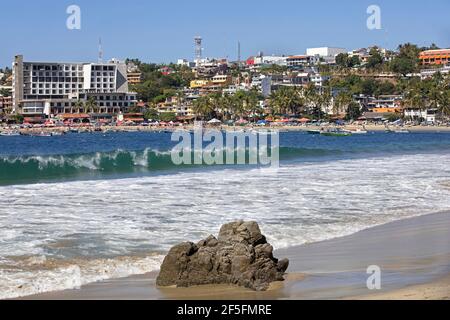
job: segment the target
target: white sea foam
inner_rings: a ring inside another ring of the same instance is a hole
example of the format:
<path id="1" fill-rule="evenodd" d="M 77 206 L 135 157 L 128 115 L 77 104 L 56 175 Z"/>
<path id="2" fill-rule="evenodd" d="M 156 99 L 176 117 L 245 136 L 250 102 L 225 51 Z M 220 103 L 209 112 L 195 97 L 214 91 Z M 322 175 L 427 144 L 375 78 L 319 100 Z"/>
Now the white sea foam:
<path id="1" fill-rule="evenodd" d="M 84 181 L 0 187 L 0 198 L 4 202 L 0 209 L 0 262 L 23 256 L 43 256 L 64 261 L 80 257 L 102 268 L 110 262 L 97 259 L 104 256 L 128 256 L 141 252 L 164 252 L 176 243 L 188 240 L 196 241 L 212 233 L 217 233 L 221 224 L 238 219 L 257 220 L 271 243 L 280 248 L 329 239 L 353 233 L 369 227 L 404 218 L 450 209 L 450 190 L 445 187 L 450 178 L 450 154 L 419 154 L 379 158 L 333 161 L 284 165 L 277 171 L 263 169 L 241 170 L 232 169 L 182 172 L 176 174 L 114 180 Z M 29 283 L 26 290 L 20 289 L 25 294 L 76 287 L 82 284 L 103 279 L 100 270 L 77 264 L 48 271 L 37 263 L 31 273 L 0 269 L 0 292 L 7 292 L 3 298 L 17 293 L 14 288 Z M 125 268 L 126 272 L 108 272 L 108 277 L 117 277 L 159 267 L 153 260 L 144 268 Z"/>
<path id="2" fill-rule="evenodd" d="M 144 274 L 158 269 L 164 257 L 160 255 L 153 255 L 145 257 L 124 257 L 112 259 L 77 260 L 60 262 L 50 261 L 44 256 L 34 257 L 21 261 L 17 261 L 14 267 L 0 269 L 0 299 L 14 298 L 32 295 L 41 293 L 71 289 L 77 289 L 86 284 L 114 278 L 120 278 L 132 275 Z"/>

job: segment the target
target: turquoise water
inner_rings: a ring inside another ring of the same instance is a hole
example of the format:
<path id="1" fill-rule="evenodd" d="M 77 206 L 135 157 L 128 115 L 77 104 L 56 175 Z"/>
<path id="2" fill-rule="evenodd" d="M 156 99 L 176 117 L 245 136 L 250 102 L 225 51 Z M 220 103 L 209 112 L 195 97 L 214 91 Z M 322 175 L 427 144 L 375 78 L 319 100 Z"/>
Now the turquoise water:
<path id="1" fill-rule="evenodd" d="M 188 169 L 209 170 L 208 166 L 181 167 L 173 164 L 170 151 L 175 145 L 169 133 L 112 133 L 110 134 L 72 134 L 60 137 L 0 137 L 0 185 L 7 185 L 85 179 L 105 179 L 147 175 L 162 173 L 166 174 Z M 326 137 L 298 132 L 281 133 L 281 144 L 280 153 L 281 165 L 292 162 L 325 161 L 420 153 L 444 153 L 450 151 L 450 133 L 433 133 L 399 134 L 377 133 L 347 137 Z"/>
<path id="2" fill-rule="evenodd" d="M 143 273 L 158 269 L 164 254 L 172 245 L 187 240 L 196 241 L 218 231 L 221 224 L 238 219 L 256 220 L 277 249 L 348 235 L 370 227 L 405 218 L 450 209 L 450 133 L 424 133 L 402 134 L 373 133 L 348 137 L 326 137 L 293 132 L 280 134 L 280 169 L 251 166 L 173 166 L 169 152 L 173 146 L 168 133 L 71 134 L 59 137 L 0 137 L 0 294 L 0 298 L 13 297 L 55 290 L 78 287 L 89 282 Z"/>

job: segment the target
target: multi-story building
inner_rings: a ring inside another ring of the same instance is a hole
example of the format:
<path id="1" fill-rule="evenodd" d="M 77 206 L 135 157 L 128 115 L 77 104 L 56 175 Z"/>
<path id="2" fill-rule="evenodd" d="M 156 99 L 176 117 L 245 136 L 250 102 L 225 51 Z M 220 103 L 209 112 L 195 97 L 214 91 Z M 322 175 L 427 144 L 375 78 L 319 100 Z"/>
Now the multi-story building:
<path id="1" fill-rule="evenodd" d="M 317 87 L 319 88 L 323 87 L 325 82 L 329 80 L 330 80 L 331 77 L 329 76 L 324 76 L 319 73 L 312 73 L 308 76 L 310 77 L 310 81 Z"/>
<path id="2" fill-rule="evenodd" d="M 182 101 L 177 97 L 168 97 L 165 102 L 159 103 L 157 106 L 157 111 L 160 113 L 175 113 L 178 117 L 182 117 L 193 116 L 194 114 L 192 107 L 192 105 L 186 101 Z"/>
<path id="3" fill-rule="evenodd" d="M 318 63 L 319 59 L 317 56 L 311 55 L 299 55 L 295 56 L 291 56 L 287 57 L 286 62 L 288 67 L 292 68 L 310 66 L 314 65 Z"/>
<path id="4" fill-rule="evenodd" d="M 217 75 L 213 77 L 211 82 L 212 82 L 213 85 L 226 86 L 230 85 L 232 82 L 232 77 L 229 75 Z"/>
<path id="5" fill-rule="evenodd" d="M 424 121 L 428 123 L 434 123 L 436 122 L 436 118 L 437 110 L 435 109 L 426 109 L 414 107 L 406 107 L 404 110 L 404 117 L 407 119 L 418 121 Z"/>
<path id="6" fill-rule="evenodd" d="M 275 65 L 280 66 L 287 66 L 287 57 L 285 56 L 267 56 L 259 55 L 261 56 L 251 57 L 246 60 L 246 64 L 249 69 L 253 71 L 259 70 L 261 68 L 265 66 Z"/>
<path id="7" fill-rule="evenodd" d="M 447 65 L 441 68 L 427 69 L 425 69 L 421 70 L 420 75 L 422 80 L 424 80 L 433 77 L 436 73 L 440 72 L 442 75 L 449 74 L 450 72 L 450 65 Z"/>
<path id="8" fill-rule="evenodd" d="M 51 117 L 62 113 L 87 112 L 112 113 L 127 112 L 129 107 L 133 106 L 136 102 L 136 94 L 129 92 L 126 65 L 113 59 L 110 63 L 76 63 L 54 62 L 23 62 L 23 56 L 17 55 L 13 64 L 13 111 L 25 116 L 40 117 Z M 95 101 L 95 106 L 88 107 L 88 101 Z"/>
<path id="9" fill-rule="evenodd" d="M 377 98 L 371 99 L 368 104 L 368 108 L 373 110 L 376 109 L 381 110 L 381 109 L 385 110 L 389 110 L 383 112 L 401 112 L 402 110 L 402 106 L 403 96 L 399 95 L 382 95 Z"/>
<path id="10" fill-rule="evenodd" d="M 9 113 L 12 109 L 12 97 L 8 96 L 1 96 L 0 94 L 0 114 L 5 113 Z"/>
<path id="11" fill-rule="evenodd" d="M 424 51 L 420 53 L 419 58 L 421 62 L 422 65 L 444 65 L 450 63 L 450 49 L 443 49 L 439 50 L 430 50 Z"/>
<path id="12" fill-rule="evenodd" d="M 330 64 L 334 64 L 335 62 L 336 56 L 342 53 L 343 54 L 347 53 L 347 50 L 343 48 L 327 47 L 320 47 L 318 48 L 308 48 L 307 51 L 307 55 L 310 56 L 314 56 L 319 57 L 319 59 L 325 62 Z"/>
<path id="13" fill-rule="evenodd" d="M 271 93 L 272 81 L 272 76 L 260 75 L 258 76 L 254 76 L 252 79 L 251 85 L 252 87 L 257 89 L 265 98 L 269 97 Z"/>
<path id="14" fill-rule="evenodd" d="M 307 51 L 307 55 L 313 56 L 317 55 L 321 57 L 335 57 L 340 54 L 343 53 L 347 53 L 347 50 L 343 48 L 329 47 L 320 47 L 316 48 L 308 48 Z"/>
<path id="15" fill-rule="evenodd" d="M 142 73 L 140 72 L 128 72 L 127 75 L 127 79 L 129 84 L 132 85 L 136 85 L 142 83 Z"/>

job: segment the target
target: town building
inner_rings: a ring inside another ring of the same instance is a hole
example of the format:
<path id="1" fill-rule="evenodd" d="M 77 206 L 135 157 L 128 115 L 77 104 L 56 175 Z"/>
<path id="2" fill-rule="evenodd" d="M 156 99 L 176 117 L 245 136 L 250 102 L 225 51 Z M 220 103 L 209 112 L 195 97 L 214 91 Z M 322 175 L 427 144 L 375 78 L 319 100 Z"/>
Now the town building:
<path id="1" fill-rule="evenodd" d="M 187 117 L 194 116 L 194 111 L 193 113 L 192 105 L 187 101 L 183 101 L 176 96 L 172 97 L 170 97 L 166 99 L 166 101 L 158 104 L 156 110 L 157 108 L 158 113 L 173 113 L 178 117 Z"/>
<path id="2" fill-rule="evenodd" d="M 421 52 L 419 56 L 420 61 L 422 65 L 442 65 L 449 64 L 450 62 L 450 49 L 441 49 L 437 50 L 429 50 Z"/>
<path id="3" fill-rule="evenodd" d="M 255 88 L 266 98 L 270 96 L 272 89 L 271 91 L 272 83 L 272 77 L 263 75 L 258 75 L 260 76 L 254 76 L 252 79 L 251 87 Z"/>
<path id="4" fill-rule="evenodd" d="M 439 72 L 443 75 L 446 75 L 450 73 L 450 65 L 445 65 L 445 66 L 440 68 L 426 69 L 421 70 L 420 75 L 421 79 L 424 80 L 430 78 L 432 78 L 435 74 Z"/>
<path id="5" fill-rule="evenodd" d="M 298 55 L 294 56 L 291 56 L 287 57 L 286 62 L 288 67 L 290 68 L 294 68 L 310 66 L 317 64 L 319 60 L 318 56 L 312 55 Z"/>
<path id="6" fill-rule="evenodd" d="M 115 60 L 105 63 L 80 63 L 58 62 L 24 62 L 23 56 L 17 55 L 13 64 L 13 89 L 12 93 L 13 111 L 37 121 L 46 117 L 52 117 L 59 114 L 92 112 L 97 113 L 124 113 L 136 103 L 136 93 L 129 92 L 127 77 L 127 68 L 125 64 Z M 94 106 L 89 110 L 88 101 L 94 101 Z"/>
<path id="7" fill-rule="evenodd" d="M 212 81 L 208 79 L 195 79 L 197 80 L 192 80 L 190 83 L 190 87 L 191 89 L 202 88 L 209 86 L 212 84 Z"/>
<path id="8" fill-rule="evenodd" d="M 9 113 L 12 109 L 12 97 L 10 96 L 4 96 L 0 95 L 0 114 L 7 113 Z"/>
<path id="9" fill-rule="evenodd" d="M 259 55 L 261 56 L 251 57 L 246 60 L 246 66 L 252 71 L 257 71 L 261 69 L 263 67 L 274 65 L 281 66 L 287 66 L 287 57 L 285 56 L 269 56 Z"/>
<path id="10" fill-rule="evenodd" d="M 370 110 L 371 111 L 383 113 L 400 112 L 402 111 L 402 106 L 403 96 L 399 95 L 381 95 L 377 98 L 371 98 L 369 101 L 368 105 L 367 105 Z"/>
<path id="11" fill-rule="evenodd" d="M 311 73 L 310 76 L 309 74 L 310 80 L 316 87 L 321 88 L 324 86 L 325 82 L 330 80 L 331 77 L 329 76 L 324 76 L 317 72 L 318 73 Z"/>
<path id="12" fill-rule="evenodd" d="M 211 81 L 213 85 L 217 85 L 223 87 L 230 85 L 232 82 L 232 76 L 230 75 L 220 75 L 220 74 L 214 76 Z"/>
<path id="13" fill-rule="evenodd" d="M 142 73 L 140 72 L 127 72 L 127 78 L 129 85 L 136 85 L 142 83 Z"/>
<path id="14" fill-rule="evenodd" d="M 177 64 L 177 65 L 182 66 L 188 67 L 190 68 L 194 68 L 196 64 L 194 63 L 196 62 L 191 62 L 186 59 L 178 59 Z"/>
<path id="15" fill-rule="evenodd" d="M 404 115 L 405 119 L 417 121 L 424 121 L 428 123 L 435 123 L 436 121 L 437 109 L 425 109 L 414 107 L 408 107 L 404 108 Z"/>
<path id="16" fill-rule="evenodd" d="M 334 64 L 336 59 L 335 59 L 337 55 L 342 54 L 346 54 L 347 50 L 343 48 L 329 47 L 320 47 L 316 48 L 308 48 L 306 54 L 309 56 L 315 56 L 319 57 L 321 61 L 326 62 L 324 63 Z"/>

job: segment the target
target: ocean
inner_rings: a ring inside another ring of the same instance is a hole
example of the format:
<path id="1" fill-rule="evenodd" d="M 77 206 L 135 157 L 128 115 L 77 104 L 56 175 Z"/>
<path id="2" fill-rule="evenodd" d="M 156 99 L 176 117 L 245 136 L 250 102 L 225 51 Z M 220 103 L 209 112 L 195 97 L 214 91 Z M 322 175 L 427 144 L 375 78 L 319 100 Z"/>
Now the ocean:
<path id="1" fill-rule="evenodd" d="M 197 241 L 212 233 L 217 234 L 221 224 L 239 219 L 256 220 L 275 248 L 283 248 L 345 236 L 374 226 L 405 218 L 448 210 L 450 206 L 450 133 L 422 133 L 400 134 L 378 132 L 347 137 L 327 137 L 299 132 L 280 133 L 280 169 L 251 166 L 176 166 L 171 162 L 170 151 L 174 144 L 169 133 L 142 133 L 116 133 L 70 134 L 58 137 L 0 137 L 0 298 L 11 298 L 51 291 L 76 288 L 91 282 L 150 272 L 158 269 L 167 250 L 174 244 L 185 241 Z"/>

